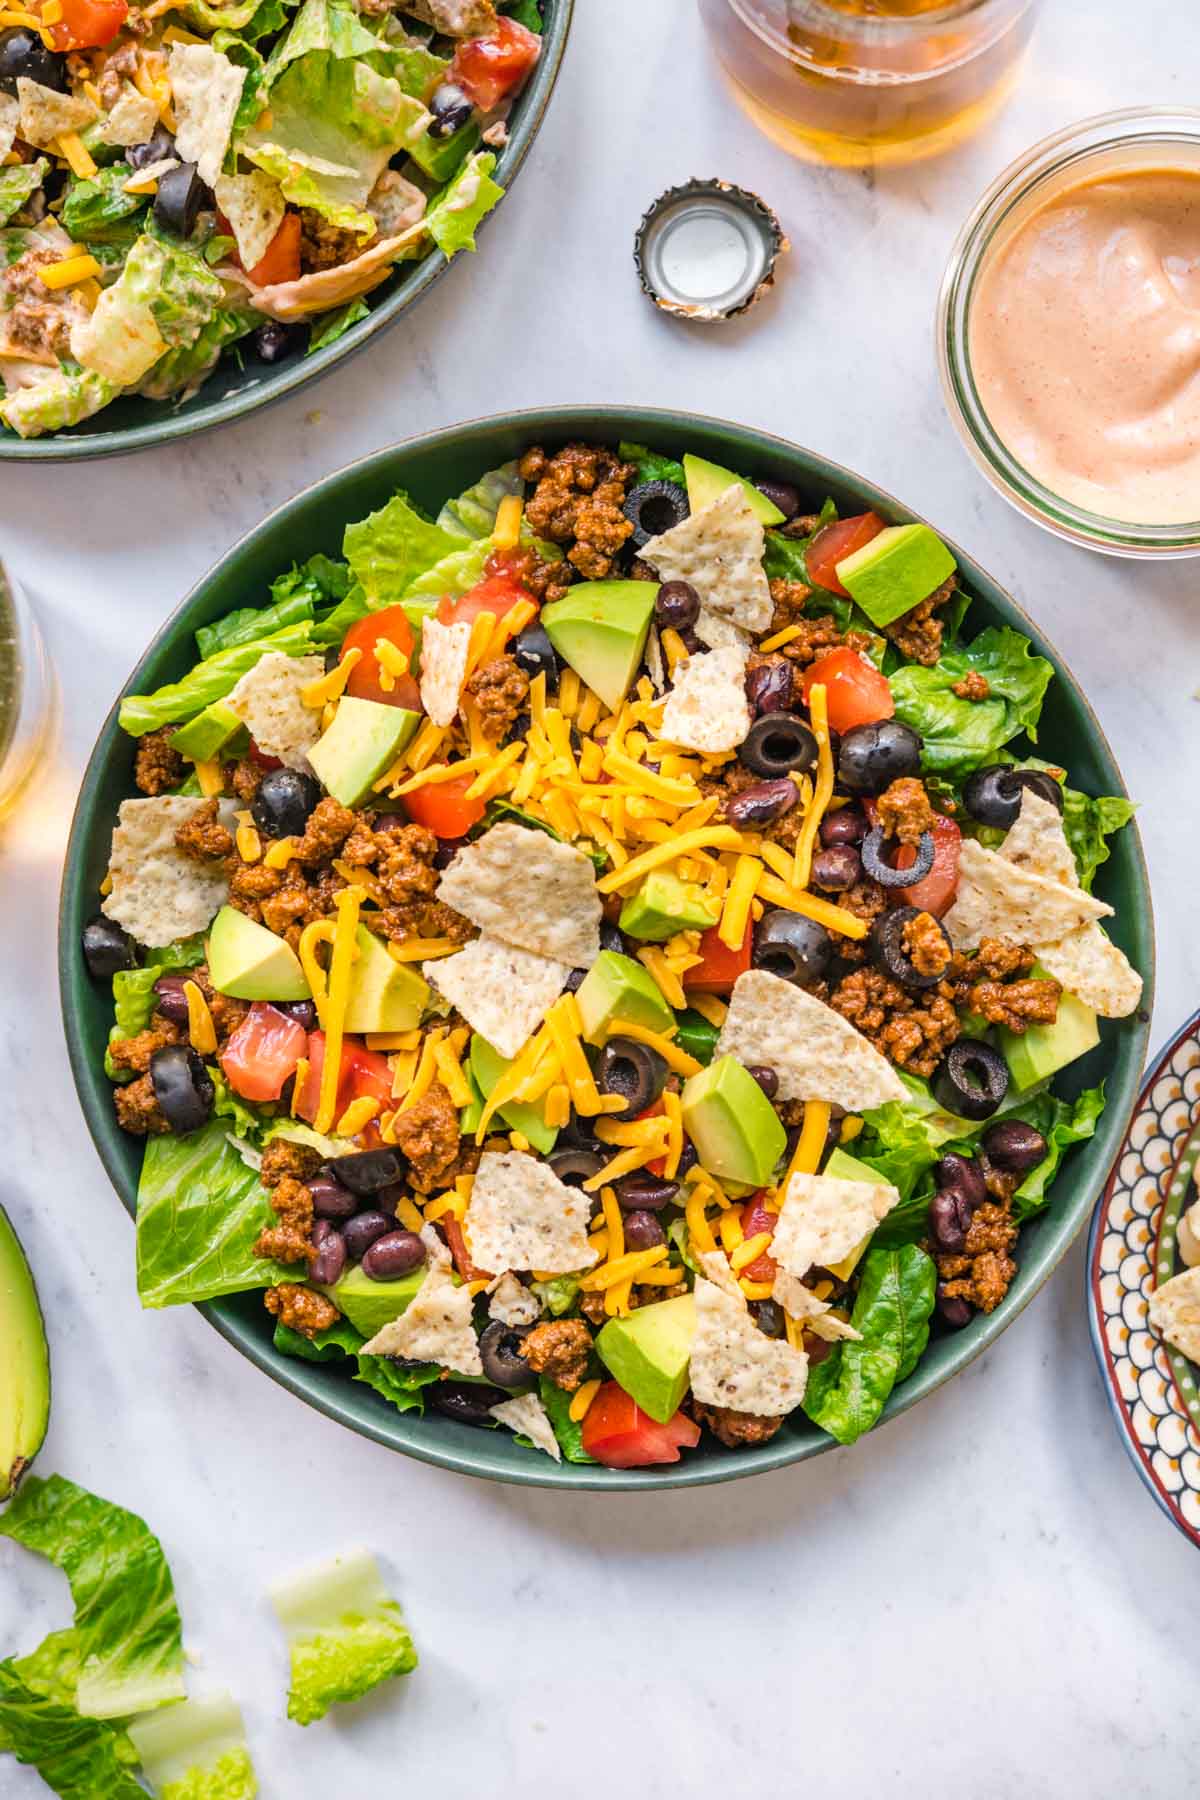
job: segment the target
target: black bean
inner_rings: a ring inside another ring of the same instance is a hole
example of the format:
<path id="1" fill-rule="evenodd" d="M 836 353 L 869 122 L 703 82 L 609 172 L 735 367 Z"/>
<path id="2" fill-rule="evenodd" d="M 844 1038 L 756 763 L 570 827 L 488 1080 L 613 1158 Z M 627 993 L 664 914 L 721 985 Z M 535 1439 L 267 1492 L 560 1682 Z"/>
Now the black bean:
<path id="1" fill-rule="evenodd" d="M 426 1254 L 425 1246 L 418 1235 L 408 1229 L 391 1230 L 374 1238 L 362 1257 L 362 1271 L 374 1280 L 385 1281 L 399 1279 L 424 1264 Z"/>
<path id="2" fill-rule="evenodd" d="M 830 848 L 837 846 L 861 844 L 869 828 L 865 814 L 857 806 L 847 805 L 825 815 L 818 830 L 822 846 Z"/>
<path id="3" fill-rule="evenodd" d="M 1048 1151 L 1048 1144 L 1044 1135 L 1033 1126 L 1018 1120 L 1003 1120 L 990 1127 L 983 1137 L 982 1144 L 989 1162 L 1005 1172 L 1023 1176 L 1043 1161 Z"/>
<path id="4" fill-rule="evenodd" d="M 862 875 L 862 861 L 858 852 L 849 842 L 822 849 L 812 859 L 811 876 L 812 884 L 830 892 L 846 892 L 859 881 Z"/>
<path id="5" fill-rule="evenodd" d="M 189 1021 L 189 1009 L 184 989 L 185 983 L 190 977 L 184 974 L 168 974 L 158 978 L 154 985 L 156 1010 L 172 1023 L 181 1028 L 187 1028 Z"/>
<path id="6" fill-rule="evenodd" d="M 777 1073 L 773 1068 L 763 1065 L 750 1065 L 747 1071 L 753 1078 L 769 1100 L 774 1100 L 778 1092 L 779 1084 L 779 1078 Z"/>
<path id="7" fill-rule="evenodd" d="M 947 1295 L 944 1290 L 945 1284 L 938 1284 L 937 1295 L 937 1312 L 942 1321 L 953 1330 L 961 1329 L 970 1323 L 973 1316 L 973 1307 L 964 1297 Z"/>
<path id="8" fill-rule="evenodd" d="M 361 1212 L 347 1220 L 343 1230 L 343 1235 L 350 1258 L 354 1261 L 361 1261 L 372 1245 L 392 1229 L 393 1221 L 385 1214 L 376 1210 Z"/>
<path id="9" fill-rule="evenodd" d="M 689 582 L 676 580 L 665 582 L 659 587 L 654 606 L 655 621 L 660 627 L 681 630 L 694 624 L 700 612 L 700 598 L 695 588 Z"/>
<path id="10" fill-rule="evenodd" d="M 318 1174 L 305 1183 L 312 1198 L 314 1213 L 322 1218 L 343 1220 L 352 1217 L 360 1203 L 359 1198 L 332 1177 Z"/>
<path id="11" fill-rule="evenodd" d="M 662 1225 L 650 1210 L 635 1210 L 625 1213 L 623 1220 L 624 1236 L 626 1249 L 632 1251 L 651 1249 L 665 1243 L 666 1237 Z"/>
<path id="12" fill-rule="evenodd" d="M 745 682 L 746 697 L 752 712 L 755 716 L 788 710 L 796 696 L 792 663 L 782 660 L 778 662 L 765 662 L 748 671 Z"/>
<path id="13" fill-rule="evenodd" d="M 776 506 L 783 515 L 784 522 L 790 521 L 801 510 L 801 497 L 796 487 L 789 483 L 771 480 L 763 480 L 755 484 L 759 492 Z"/>
<path id="14" fill-rule="evenodd" d="M 315 1222 L 312 1234 L 313 1249 L 308 1260 L 309 1277 L 316 1284 L 322 1286 L 332 1286 L 341 1276 L 347 1260 L 347 1247 L 343 1236 L 327 1218 L 318 1218 Z"/>
<path id="15" fill-rule="evenodd" d="M 770 824 L 788 812 L 799 802 L 800 794 L 796 784 L 789 778 L 762 781 L 740 791 L 727 801 L 724 808 L 724 817 L 734 828 L 747 830 Z"/>

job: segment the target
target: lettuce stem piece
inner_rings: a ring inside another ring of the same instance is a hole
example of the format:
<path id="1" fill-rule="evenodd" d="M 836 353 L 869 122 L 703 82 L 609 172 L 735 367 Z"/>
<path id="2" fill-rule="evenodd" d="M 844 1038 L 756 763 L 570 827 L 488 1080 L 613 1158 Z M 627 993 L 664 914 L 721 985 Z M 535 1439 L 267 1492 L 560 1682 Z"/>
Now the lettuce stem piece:
<path id="1" fill-rule="evenodd" d="M 417 1654 L 397 1603 L 387 1592 L 375 1557 L 366 1549 L 356 1549 L 272 1585 L 271 1601 L 288 1638 L 291 1668 L 287 1716 L 303 1726 L 323 1717 L 331 1706 L 360 1699 L 382 1681 L 410 1672 L 417 1664 Z"/>
<path id="2" fill-rule="evenodd" d="M 160 1800 L 253 1800 L 259 1789 L 246 1742 L 241 1711 L 229 1693 L 224 1689 L 209 1696 L 187 1700 L 129 1724 L 129 1735 L 141 1761 L 144 1775 Z"/>

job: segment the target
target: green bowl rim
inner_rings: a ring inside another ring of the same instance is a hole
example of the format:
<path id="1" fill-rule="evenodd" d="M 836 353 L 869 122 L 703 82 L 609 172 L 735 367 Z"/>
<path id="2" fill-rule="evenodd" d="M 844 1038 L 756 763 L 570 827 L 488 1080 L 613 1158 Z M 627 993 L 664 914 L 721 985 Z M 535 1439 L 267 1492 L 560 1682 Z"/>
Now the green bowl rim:
<path id="1" fill-rule="evenodd" d="M 23 440 L 0 430 L 0 462 L 76 462 L 123 455 L 181 440 L 261 410 L 323 376 L 395 322 L 407 308 L 422 298 L 449 267 L 449 259 L 437 248 L 422 258 L 366 317 L 327 348 L 286 363 L 240 391 L 187 412 L 166 405 L 145 425 L 70 436 L 71 428 L 44 438 Z M 496 174 L 508 195 L 540 129 L 561 69 L 576 0 L 545 0 L 552 13 L 543 33 L 543 48 L 532 77 L 516 102 L 514 127 L 499 156 Z M 503 211 L 503 199 L 479 228 L 487 232 L 493 217 Z"/>
<path id="2" fill-rule="evenodd" d="M 124 1141 L 112 1114 L 109 1085 L 88 1038 L 82 995 L 92 991 L 77 952 L 78 932 L 96 904 L 82 879 L 99 791 L 115 749 L 125 742 L 117 717 L 120 698 L 138 688 L 143 672 L 181 633 L 191 612 L 264 535 L 336 494 L 346 480 L 384 468 L 397 456 L 461 447 L 506 428 L 528 436 L 629 438 L 667 445 L 718 433 L 750 457 L 749 467 L 773 457 L 807 485 L 845 486 L 887 518 L 920 520 L 886 492 L 844 467 L 776 436 L 711 416 L 640 407 L 557 406 L 493 415 L 404 439 L 346 465 L 276 508 L 208 571 L 160 628 L 109 712 L 83 776 L 64 861 L 58 936 L 60 994 L 72 1073 L 90 1135 L 111 1182 L 131 1219 L 137 1210 L 117 1148 Z M 694 1487 L 774 1470 L 838 1447 L 819 1431 L 798 1440 L 786 1430 L 765 1445 L 644 1470 L 609 1470 L 586 1464 L 556 1464 L 475 1429 L 463 1449 L 437 1442 L 442 1422 L 376 1409 L 360 1415 L 342 1403 L 341 1383 L 324 1375 L 328 1367 L 284 1357 L 224 1300 L 198 1306 L 211 1325 L 249 1360 L 300 1399 L 360 1434 L 437 1467 L 515 1485 L 601 1491 Z M 1042 1214 L 1012 1289 L 994 1314 L 978 1317 L 957 1339 L 944 1370 L 919 1369 L 889 1401 L 880 1423 L 898 1417 L 981 1355 L 1042 1287 L 1084 1226 L 1133 1113 L 1146 1054 L 1154 985 L 1154 929 L 1146 863 L 1135 819 L 1123 832 L 1099 882 L 1123 863 L 1137 899 L 1123 922 L 1145 981 L 1142 1007 L 1111 1044 L 1107 1105 L 1094 1139 L 1078 1148 L 1066 1175 L 1071 1204 Z M 1109 792 L 1127 793 L 1106 737 L 1071 672 L 1022 608 L 948 537 L 970 593 L 1004 615 L 1054 662 L 1059 693 L 1069 693 L 1084 716 Z"/>

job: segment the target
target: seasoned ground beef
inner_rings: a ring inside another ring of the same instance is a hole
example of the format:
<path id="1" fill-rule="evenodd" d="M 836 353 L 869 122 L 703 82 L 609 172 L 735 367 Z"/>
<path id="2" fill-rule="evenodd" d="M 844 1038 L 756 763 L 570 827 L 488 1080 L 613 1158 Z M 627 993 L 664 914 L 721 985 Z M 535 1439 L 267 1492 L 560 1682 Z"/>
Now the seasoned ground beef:
<path id="1" fill-rule="evenodd" d="M 857 631 L 843 632 L 832 614 L 824 614 L 813 618 L 805 617 L 804 607 L 812 591 L 802 583 L 776 578 L 769 585 L 774 611 L 767 637 L 786 628 L 795 628 L 800 634 L 780 647 L 780 654 L 801 667 L 805 667 L 835 649 L 845 647 L 861 652 L 870 645 L 870 635 Z"/>
<path id="2" fill-rule="evenodd" d="M 865 876 L 846 891 L 827 890 L 835 903 L 869 926 L 888 908 L 887 893 L 880 884 Z M 837 935 L 835 939 L 836 952 L 842 962 L 856 965 L 864 961 L 867 953 L 865 940 L 856 940 Z M 810 885 L 820 893 L 820 884 L 814 880 Z"/>
<path id="3" fill-rule="evenodd" d="M 265 1308 L 285 1326 L 311 1339 L 321 1331 L 332 1327 L 341 1316 L 337 1307 L 324 1295 L 315 1290 L 299 1284 L 283 1284 L 265 1291 L 264 1300 Z"/>
<path id="4" fill-rule="evenodd" d="M 865 967 L 853 970 L 840 981 L 831 994 L 829 1004 L 868 1038 L 878 1050 L 901 1068 L 926 1077 L 931 1076 L 947 1050 L 961 1034 L 955 1008 L 941 993 L 910 995 L 878 970 Z"/>
<path id="5" fill-rule="evenodd" d="M 920 912 L 903 926 L 901 934 L 901 948 L 919 974 L 926 977 L 943 975 L 953 959 L 953 953 L 935 919 L 929 912 Z"/>
<path id="6" fill-rule="evenodd" d="M 286 1177 L 305 1184 L 316 1173 L 322 1161 L 320 1153 L 311 1147 L 281 1137 L 273 1140 L 263 1151 L 260 1179 L 264 1187 L 274 1190 Z"/>
<path id="7" fill-rule="evenodd" d="M 435 1080 L 424 1096 L 407 1110 L 397 1114 L 393 1127 L 395 1145 L 408 1160 L 408 1179 L 417 1192 L 427 1194 L 445 1186 L 458 1156 L 460 1136 L 458 1111 L 444 1085 Z"/>
<path id="8" fill-rule="evenodd" d="M 924 832 L 932 830 L 935 817 L 923 783 L 917 778 L 907 777 L 894 780 L 876 801 L 878 822 L 886 838 L 894 838 L 905 845 L 916 845 Z"/>
<path id="9" fill-rule="evenodd" d="M 987 700 L 990 696 L 990 685 L 986 677 L 976 671 L 972 671 L 953 684 L 951 691 L 960 698 L 976 703 Z"/>
<path id="10" fill-rule="evenodd" d="M 537 484 L 524 509 L 531 529 L 551 542 L 569 546 L 566 559 L 587 579 L 604 579 L 612 573 L 614 558 L 631 535 L 634 528 L 621 509 L 635 472 L 633 465 L 622 463 L 605 447 L 573 443 L 549 457 L 539 445 L 529 449 L 519 461 L 521 478 Z"/>
<path id="11" fill-rule="evenodd" d="M 261 766 L 248 757 L 223 765 L 224 786 L 247 808 L 255 798 L 265 772 Z"/>
<path id="12" fill-rule="evenodd" d="M 109 1058 L 114 1067 L 142 1076 L 148 1073 L 151 1056 L 159 1049 L 180 1043 L 183 1035 L 177 1026 L 159 1012 L 152 1015 L 149 1027 L 131 1038 L 115 1039 L 108 1047 Z"/>
<path id="13" fill-rule="evenodd" d="M 332 224 L 313 209 L 301 208 L 300 266 L 303 275 L 340 266 L 356 257 L 364 246 L 355 232 Z"/>
<path id="14" fill-rule="evenodd" d="M 231 903 L 261 920 L 270 930 L 285 937 L 293 949 L 297 949 L 304 926 L 333 914 L 337 894 L 346 884 L 332 869 L 320 870 L 309 880 L 297 862 L 293 861 L 282 871 L 261 870 L 261 875 L 278 877 L 274 890 L 264 895 L 256 907 L 244 893 L 245 883 L 236 876 L 231 882 Z"/>
<path id="15" fill-rule="evenodd" d="M 136 753 L 134 778 L 137 786 L 145 795 L 156 796 L 176 787 L 183 781 L 186 767 L 184 759 L 170 747 L 175 727 L 164 727 L 140 737 Z"/>
<path id="16" fill-rule="evenodd" d="M 465 692 L 477 708 L 482 735 L 491 744 L 500 744 L 525 706 L 529 690 L 529 678 L 510 655 L 502 655 L 477 668 L 467 682 Z"/>
<path id="17" fill-rule="evenodd" d="M 191 858 L 200 861 L 218 860 L 231 856 L 234 846 L 233 835 L 217 820 L 218 804 L 217 798 L 210 798 L 190 819 L 176 829 L 174 839 L 176 847 Z"/>
<path id="18" fill-rule="evenodd" d="M 1016 1265 L 1009 1254 L 1018 1236 L 1018 1225 L 1013 1221 L 1007 1202 L 987 1201 L 977 1209 L 967 1233 L 963 1251 L 956 1254 L 933 1252 L 939 1279 L 939 1294 L 946 1298 L 962 1298 L 983 1312 L 991 1313 L 1003 1298 L 1016 1272 Z"/>
<path id="19" fill-rule="evenodd" d="M 270 1203 L 278 1219 L 278 1225 L 266 1227 L 260 1234 L 253 1248 L 256 1256 L 286 1263 L 305 1261 L 310 1253 L 310 1238 L 313 1222 L 313 1204 L 309 1189 L 300 1181 L 291 1176 L 283 1176 L 270 1192 Z"/>
<path id="20" fill-rule="evenodd" d="M 474 934 L 474 926 L 451 908 L 434 897 L 441 874 L 432 866 L 439 847 L 436 836 L 424 827 L 399 821 L 375 831 L 376 875 L 390 904 L 372 917 L 372 926 L 383 936 L 399 942 L 411 937 L 446 937 L 461 944 Z"/>
<path id="21" fill-rule="evenodd" d="M 580 1309 L 586 1319 L 593 1325 L 597 1327 L 602 1327 L 606 1319 L 605 1302 L 604 1293 L 589 1292 L 581 1295 L 579 1301 Z"/>
<path id="22" fill-rule="evenodd" d="M 580 1320 L 562 1319 L 549 1321 L 535 1326 L 521 1342 L 520 1353 L 534 1373 L 547 1375 L 554 1384 L 565 1392 L 575 1392 L 585 1379 L 593 1339 L 586 1325 Z"/>
<path id="23" fill-rule="evenodd" d="M 725 1407 L 707 1405 L 692 1400 L 692 1411 L 696 1422 L 707 1427 L 720 1442 L 730 1448 L 758 1445 L 770 1441 L 782 1427 L 786 1415 L 764 1417 Z"/>
<path id="24" fill-rule="evenodd" d="M 894 642 L 905 658 L 931 668 L 937 663 L 941 652 L 945 624 L 936 611 L 950 599 L 957 587 L 956 575 L 951 577 L 922 602 L 882 628 L 885 635 Z"/>
<path id="25" fill-rule="evenodd" d="M 142 1136 L 164 1134 L 170 1131 L 170 1127 L 157 1102 L 149 1074 L 143 1074 L 133 1082 L 113 1089 L 114 1105 L 119 1125 L 130 1134 Z"/>
<path id="26" fill-rule="evenodd" d="M 1008 983 L 985 981 L 976 983 L 969 991 L 968 1003 L 971 1011 L 985 1018 L 990 1024 L 1003 1026 L 1015 1034 L 1022 1035 L 1031 1024 L 1054 1023 L 1063 989 L 1057 981 L 1049 978 L 1016 980 Z"/>
<path id="27" fill-rule="evenodd" d="M 523 544 L 503 554 L 503 567 L 540 603 L 545 604 L 562 597 L 574 582 L 575 570 L 565 557 L 554 560 L 545 560 L 533 546 Z M 647 565 L 645 575 L 630 577 L 658 580 Z"/>
<path id="28" fill-rule="evenodd" d="M 303 867 L 312 869 L 339 853 L 344 843 L 354 830 L 357 822 L 355 814 L 327 795 L 320 800 L 309 817 L 303 835 L 294 847 L 294 857 Z"/>

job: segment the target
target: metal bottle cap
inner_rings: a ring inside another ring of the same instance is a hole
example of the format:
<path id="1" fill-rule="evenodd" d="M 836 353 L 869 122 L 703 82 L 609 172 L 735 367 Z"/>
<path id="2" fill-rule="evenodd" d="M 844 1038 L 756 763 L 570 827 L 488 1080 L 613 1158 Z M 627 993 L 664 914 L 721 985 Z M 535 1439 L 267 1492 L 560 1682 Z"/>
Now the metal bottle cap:
<path id="1" fill-rule="evenodd" d="M 695 179 L 660 196 L 644 214 L 636 234 L 634 257 L 642 288 L 661 310 L 696 322 L 721 322 L 746 311 L 774 280 L 777 256 L 790 247 L 776 216 L 758 196 L 724 181 Z"/>

